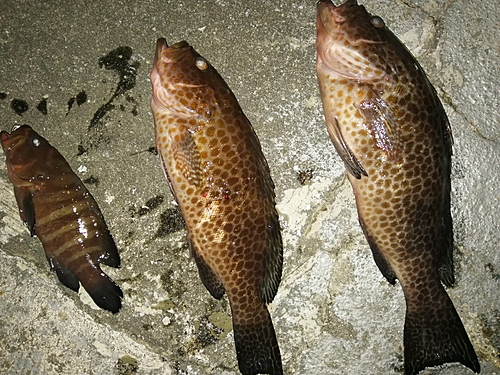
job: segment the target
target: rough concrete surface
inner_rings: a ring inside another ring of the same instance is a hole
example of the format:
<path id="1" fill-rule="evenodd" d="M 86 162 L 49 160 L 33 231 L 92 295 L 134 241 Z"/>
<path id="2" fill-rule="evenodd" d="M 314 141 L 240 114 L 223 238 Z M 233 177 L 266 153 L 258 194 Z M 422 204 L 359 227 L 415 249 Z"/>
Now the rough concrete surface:
<path id="1" fill-rule="evenodd" d="M 4 163 L 0 163 L 0 374 L 238 374 L 227 299 L 214 300 L 201 284 L 194 264 L 188 254 L 183 226 L 156 156 L 150 150 L 154 146 L 149 77 L 156 39 L 163 36 L 170 43 L 185 39 L 216 67 L 235 93 L 261 140 L 276 186 L 277 200 L 283 226 L 285 264 L 281 287 L 270 309 L 278 336 L 286 374 L 402 374 L 404 299 L 399 285 L 391 287 L 377 270 L 358 224 L 353 196 L 342 165 L 328 137 L 322 114 L 315 73 L 315 0 L 193 1 L 17 1 L 0 1 L 0 129 L 9 131 L 13 125 L 27 123 L 54 144 L 87 184 L 102 210 L 121 253 L 123 268 L 105 270 L 125 291 L 124 307 L 117 316 L 98 309 L 84 292 L 74 293 L 61 285 L 49 269 L 39 239 L 30 237 L 21 222 Z M 484 374 L 500 374 L 500 314 L 499 155 L 500 19 L 496 0 L 365 0 L 365 7 L 381 16 L 417 57 L 441 96 L 452 125 L 454 138 L 452 207 L 455 225 L 457 286 L 448 290 L 478 353 Z M 423 371 L 422 374 L 464 375 L 472 373 L 457 363 Z M 313 178 L 302 186 L 297 173 L 309 171 Z"/>

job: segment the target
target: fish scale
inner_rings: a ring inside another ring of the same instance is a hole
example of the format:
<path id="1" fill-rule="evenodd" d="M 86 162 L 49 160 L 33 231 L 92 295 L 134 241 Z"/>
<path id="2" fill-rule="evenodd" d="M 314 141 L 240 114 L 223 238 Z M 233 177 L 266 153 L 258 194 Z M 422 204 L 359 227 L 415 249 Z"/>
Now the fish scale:
<path id="1" fill-rule="evenodd" d="M 268 166 L 253 128 L 241 109 L 234 95 L 217 71 L 185 41 L 168 46 L 162 37 L 158 42 L 151 75 L 153 93 L 151 105 L 155 122 L 156 143 L 168 182 L 178 204 L 187 227 L 190 251 L 197 265 L 201 280 L 213 297 L 220 298 L 226 293 L 231 307 L 235 343 L 239 368 L 243 375 L 263 373 L 270 374 L 282 374 L 281 357 L 272 322 L 266 304 L 272 302 L 280 283 L 283 261 L 281 236 L 275 202 L 274 186 Z"/>
<path id="2" fill-rule="evenodd" d="M 317 75 L 328 132 L 338 153 L 344 161 L 355 196 L 360 224 L 371 248 L 377 266 L 391 284 L 398 278 L 403 290 L 407 306 L 404 337 L 405 374 L 413 375 L 427 367 L 449 362 L 460 362 L 476 372 L 480 371 L 479 362 L 461 321 L 441 282 L 448 286 L 454 284 L 453 267 L 453 235 L 450 208 L 451 131 L 446 115 L 434 89 L 417 61 L 378 16 L 372 16 L 354 0 L 350 0 L 337 7 L 328 0 L 319 0 L 318 5 L 317 28 Z"/>

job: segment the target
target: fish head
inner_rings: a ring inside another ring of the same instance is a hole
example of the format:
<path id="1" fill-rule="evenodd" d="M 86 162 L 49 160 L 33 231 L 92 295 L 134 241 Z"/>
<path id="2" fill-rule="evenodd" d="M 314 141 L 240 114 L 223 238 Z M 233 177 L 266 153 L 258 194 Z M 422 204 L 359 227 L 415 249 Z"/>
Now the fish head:
<path id="1" fill-rule="evenodd" d="M 220 77 L 208 61 L 201 56 L 185 40 L 169 46 L 164 38 L 158 39 L 152 70 L 150 75 L 153 93 L 151 104 L 154 112 L 158 110 L 179 118 L 193 118 L 208 121 L 217 104 L 215 91 Z"/>
<path id="2" fill-rule="evenodd" d="M 392 34 L 385 25 L 384 21 L 378 16 L 372 16 L 363 5 L 358 5 L 356 0 L 349 0 L 337 7 L 329 0 L 320 0 L 317 5 L 317 43 L 316 41 L 318 63 L 323 64 L 326 68 L 346 77 L 360 81 L 370 81 L 383 78 L 386 74 L 390 73 L 392 68 L 386 65 L 387 43 L 391 41 Z"/>
<path id="3" fill-rule="evenodd" d="M 6 157 L 6 161 L 9 177 L 15 186 L 26 186 L 46 179 L 47 173 L 42 166 L 41 159 L 49 155 L 43 155 L 43 150 L 51 148 L 47 141 L 37 133 L 29 125 L 23 125 L 18 127 L 14 127 L 10 134 L 6 131 L 0 132 L 0 138 L 3 150 Z"/>

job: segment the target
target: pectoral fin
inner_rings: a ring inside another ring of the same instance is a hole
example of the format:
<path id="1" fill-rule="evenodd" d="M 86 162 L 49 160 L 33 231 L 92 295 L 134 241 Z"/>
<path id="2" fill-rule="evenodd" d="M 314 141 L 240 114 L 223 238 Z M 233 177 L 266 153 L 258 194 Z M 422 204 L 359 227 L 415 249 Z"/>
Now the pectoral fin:
<path id="1" fill-rule="evenodd" d="M 31 193 L 29 189 L 25 187 L 20 187 L 14 186 L 14 192 L 17 203 L 19 208 L 19 212 L 21 220 L 27 225 L 31 236 L 35 236 L 35 215 L 33 202 Z"/>
<path id="2" fill-rule="evenodd" d="M 372 135 L 375 139 L 376 145 L 386 153 L 390 159 L 395 160 L 399 158 L 401 147 L 397 131 L 397 122 L 396 117 L 386 103 L 380 97 L 373 97 L 355 106 L 364 118 L 366 123 L 371 130 Z"/>
<path id="3" fill-rule="evenodd" d="M 358 179 L 360 179 L 362 175 L 369 176 L 361 164 L 347 144 L 344 139 L 337 119 L 335 117 L 327 120 L 327 129 L 331 139 L 337 152 L 341 158 L 344 162 L 347 170 L 351 174 Z"/>
<path id="4" fill-rule="evenodd" d="M 188 181 L 196 186 L 200 185 L 202 177 L 202 170 L 200 152 L 190 131 L 185 126 L 181 126 L 180 131 L 173 136 L 171 145 L 173 150 L 176 167 Z"/>
<path id="5" fill-rule="evenodd" d="M 188 236 L 188 242 L 190 250 L 191 255 L 194 259 L 196 263 L 198 270 L 200 278 L 202 282 L 206 288 L 214 298 L 219 299 L 224 295 L 225 291 L 224 287 L 218 276 L 216 274 L 198 253 L 196 248 Z"/>

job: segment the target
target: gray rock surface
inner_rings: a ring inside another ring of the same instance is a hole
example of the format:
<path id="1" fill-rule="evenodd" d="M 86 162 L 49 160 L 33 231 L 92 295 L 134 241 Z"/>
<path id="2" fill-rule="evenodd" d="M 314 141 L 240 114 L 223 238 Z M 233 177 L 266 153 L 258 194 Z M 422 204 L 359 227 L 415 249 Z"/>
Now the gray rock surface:
<path id="1" fill-rule="evenodd" d="M 285 374 L 402 374 L 404 299 L 399 285 L 390 287 L 377 269 L 358 224 L 353 196 L 341 162 L 330 143 L 323 120 L 315 73 L 315 1 L 252 0 L 241 2 L 225 0 L 119 1 L 79 2 L 3 0 L 0 4 L 0 128 L 7 131 L 15 124 L 29 124 L 58 148 L 83 179 L 93 178 L 87 185 L 99 204 L 121 252 L 123 268 L 105 270 L 124 288 L 124 309 L 117 316 L 98 309 L 83 291 L 79 295 L 63 287 L 49 269 L 38 238 L 30 238 L 19 217 L 4 163 L 0 162 L 0 374 L 238 374 L 227 299 L 214 300 L 200 283 L 195 266 L 188 254 L 184 231 L 156 155 L 147 150 L 154 146 L 149 77 L 156 39 L 163 36 L 170 43 L 185 39 L 216 67 L 235 93 L 260 138 L 275 181 L 279 211 L 282 216 L 285 261 L 283 278 L 277 297 L 270 307 L 280 344 Z M 500 374 L 500 211 L 499 152 L 500 20 L 497 1 L 425 0 L 366 0 L 363 5 L 383 18 L 420 61 L 443 100 L 452 125 L 454 138 L 452 209 L 455 223 L 458 285 L 448 291 L 478 352 L 484 374 Z M 472 373 L 458 364 L 426 370 L 421 374 L 464 375 Z M 122 75 L 99 60 L 113 51 L 122 56 L 125 71 Z M 297 179 L 297 172 L 312 170 L 312 179 L 302 186 Z M 44 113 L 36 107 L 45 99 L 48 114 Z M 24 101 L 29 109 L 20 115 L 13 108 L 21 109 Z"/>

